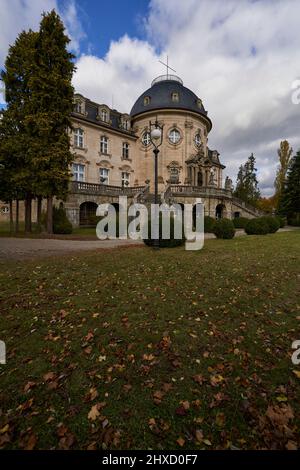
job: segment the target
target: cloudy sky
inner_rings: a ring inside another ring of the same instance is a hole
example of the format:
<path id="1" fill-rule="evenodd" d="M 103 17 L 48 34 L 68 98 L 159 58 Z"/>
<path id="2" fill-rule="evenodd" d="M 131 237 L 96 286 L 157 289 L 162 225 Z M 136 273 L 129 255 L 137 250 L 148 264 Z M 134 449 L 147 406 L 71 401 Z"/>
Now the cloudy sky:
<path id="1" fill-rule="evenodd" d="M 273 191 L 273 183 L 277 162 L 277 149 L 281 140 L 288 139 L 295 150 L 300 148 L 300 106 L 292 103 L 292 86 L 300 76 L 300 30 L 299 26 L 300 0 L 162 0 L 37 0 L 0 0 L 0 68 L 3 66 L 8 47 L 22 29 L 38 28 L 41 12 L 55 8 L 62 16 L 72 41 L 71 46 L 77 57 L 77 71 L 74 77 L 75 89 L 95 101 L 112 105 L 120 111 L 128 112 L 139 94 L 149 87 L 152 79 L 165 71 L 158 61 L 169 55 L 170 64 L 188 87 L 201 97 L 213 123 L 209 141 L 210 148 L 219 150 L 226 168 L 225 173 L 235 179 L 239 165 L 245 161 L 252 151 L 256 155 L 260 186 L 263 194 L 270 195 Z"/>

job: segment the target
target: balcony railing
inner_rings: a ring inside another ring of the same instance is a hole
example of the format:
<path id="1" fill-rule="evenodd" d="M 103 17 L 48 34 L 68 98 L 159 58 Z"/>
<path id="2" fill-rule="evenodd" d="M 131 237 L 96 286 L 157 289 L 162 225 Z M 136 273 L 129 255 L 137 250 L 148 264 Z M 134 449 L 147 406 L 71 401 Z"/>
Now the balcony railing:
<path id="1" fill-rule="evenodd" d="M 176 196 L 182 195 L 185 196 L 197 196 L 201 197 L 214 196 L 232 198 L 232 191 L 227 189 L 219 188 L 207 187 L 203 187 L 188 185 L 170 185 L 166 191 L 169 195 Z"/>
<path id="2" fill-rule="evenodd" d="M 104 195 L 113 196 L 125 195 L 130 196 L 134 196 L 138 194 L 144 190 L 144 186 L 125 187 L 102 184 L 90 183 L 74 181 L 71 183 L 70 192 L 76 194 Z"/>

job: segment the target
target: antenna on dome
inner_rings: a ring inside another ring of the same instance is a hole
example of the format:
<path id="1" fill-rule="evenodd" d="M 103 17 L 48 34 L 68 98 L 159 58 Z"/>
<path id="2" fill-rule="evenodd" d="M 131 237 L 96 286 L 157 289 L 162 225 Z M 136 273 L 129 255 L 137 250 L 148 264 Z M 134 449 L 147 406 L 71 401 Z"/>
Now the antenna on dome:
<path id="1" fill-rule="evenodd" d="M 167 68 L 167 78 L 168 80 L 169 73 L 169 69 L 173 71 L 174 72 L 176 72 L 176 70 L 175 70 L 169 66 L 168 54 L 167 56 L 167 63 L 165 63 L 159 60 L 159 62 Z"/>

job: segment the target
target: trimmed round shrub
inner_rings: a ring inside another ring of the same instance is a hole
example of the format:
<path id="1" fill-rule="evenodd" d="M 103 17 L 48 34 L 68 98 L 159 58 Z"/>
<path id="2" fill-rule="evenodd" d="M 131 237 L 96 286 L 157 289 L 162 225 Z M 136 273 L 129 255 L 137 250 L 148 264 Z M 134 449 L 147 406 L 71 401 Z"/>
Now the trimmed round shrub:
<path id="1" fill-rule="evenodd" d="M 238 229 L 244 229 L 249 219 L 245 217 L 236 217 L 238 218 L 234 218 L 233 221 L 234 227 Z"/>
<path id="2" fill-rule="evenodd" d="M 209 216 L 205 216 L 204 219 L 204 232 L 207 233 L 214 233 L 215 223 L 216 225 L 216 220 L 213 218 Z"/>
<path id="3" fill-rule="evenodd" d="M 269 233 L 273 233 L 277 232 L 280 227 L 280 224 L 276 217 L 270 216 L 262 216 L 264 217 L 260 217 L 260 219 L 265 221 L 267 224 L 269 228 Z"/>
<path id="4" fill-rule="evenodd" d="M 221 219 L 220 219 L 215 222 L 214 233 L 217 238 L 224 239 L 231 239 L 234 237 L 235 233 L 235 229 L 234 225 L 232 221 L 228 219 L 223 218 Z"/>
<path id="5" fill-rule="evenodd" d="M 162 248 L 171 248 L 181 246 L 183 245 L 185 241 L 184 234 L 184 228 L 182 223 L 182 228 L 181 232 L 183 236 L 179 239 L 174 238 L 174 227 L 175 223 L 174 221 L 174 217 L 171 213 L 170 220 L 170 238 L 168 239 L 163 239 L 162 236 L 162 217 L 160 213 L 159 222 L 159 247 Z M 151 218 L 149 218 L 148 223 L 148 238 L 143 240 L 146 245 L 151 247 L 154 246 L 154 239 L 151 238 Z"/>
<path id="6" fill-rule="evenodd" d="M 264 235 L 269 233 L 269 226 L 266 221 L 261 218 L 252 218 L 254 219 L 249 219 L 249 220 L 246 225 L 245 230 L 248 235 Z"/>
<path id="7" fill-rule="evenodd" d="M 67 217 L 64 209 L 60 207 L 60 208 L 53 207 L 53 233 L 56 234 L 71 234 L 72 232 L 72 225 L 68 219 Z"/>

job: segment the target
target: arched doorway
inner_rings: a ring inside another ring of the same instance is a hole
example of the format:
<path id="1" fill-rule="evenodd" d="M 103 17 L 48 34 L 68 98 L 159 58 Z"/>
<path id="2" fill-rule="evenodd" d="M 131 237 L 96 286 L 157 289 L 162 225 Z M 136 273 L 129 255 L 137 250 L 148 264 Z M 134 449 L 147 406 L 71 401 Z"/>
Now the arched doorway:
<path id="1" fill-rule="evenodd" d="M 225 205 L 221 203 L 216 206 L 216 208 L 215 215 L 216 219 L 222 219 L 220 218 L 224 217 L 224 215 Z"/>
<path id="2" fill-rule="evenodd" d="M 87 201 L 89 202 L 85 202 L 80 205 L 80 226 L 96 226 L 97 223 L 96 212 L 98 205 L 94 202 L 93 202 Z"/>

